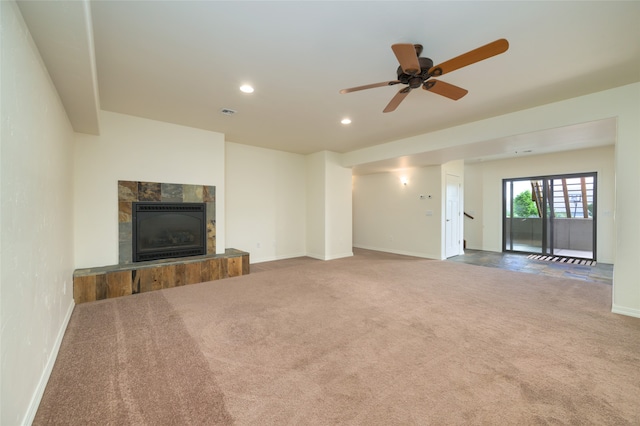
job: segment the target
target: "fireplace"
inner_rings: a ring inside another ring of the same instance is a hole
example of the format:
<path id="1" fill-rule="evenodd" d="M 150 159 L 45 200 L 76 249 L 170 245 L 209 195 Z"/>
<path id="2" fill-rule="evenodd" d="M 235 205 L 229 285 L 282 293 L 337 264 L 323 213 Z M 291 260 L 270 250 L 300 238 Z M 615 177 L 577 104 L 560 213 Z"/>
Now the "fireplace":
<path id="1" fill-rule="evenodd" d="M 132 247 L 133 261 L 138 262 L 159 259 L 202 255 L 206 254 L 207 237 L 206 224 L 206 203 L 201 203 L 134 202 L 132 202 Z"/>

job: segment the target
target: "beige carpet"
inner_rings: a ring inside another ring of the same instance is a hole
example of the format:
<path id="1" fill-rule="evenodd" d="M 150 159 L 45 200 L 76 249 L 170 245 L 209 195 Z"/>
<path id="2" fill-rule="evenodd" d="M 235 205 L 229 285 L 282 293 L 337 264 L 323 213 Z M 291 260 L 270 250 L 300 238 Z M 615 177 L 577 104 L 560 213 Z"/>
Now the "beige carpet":
<path id="1" fill-rule="evenodd" d="M 427 424 L 640 424 L 640 320 L 610 313 L 611 287 L 606 285 L 358 250 L 356 257 L 326 262 L 291 262 L 283 268 L 267 268 L 251 275 L 76 306 L 34 424 L 188 425 L 193 424 L 279 424 L 329 425 L 334 424 L 390 425 Z"/>

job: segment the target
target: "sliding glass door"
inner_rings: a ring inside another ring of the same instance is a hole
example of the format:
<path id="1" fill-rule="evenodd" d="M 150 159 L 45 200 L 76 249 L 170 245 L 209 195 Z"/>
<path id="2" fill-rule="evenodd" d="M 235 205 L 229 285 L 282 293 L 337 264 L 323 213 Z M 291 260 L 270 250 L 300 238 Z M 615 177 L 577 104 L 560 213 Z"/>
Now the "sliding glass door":
<path id="1" fill-rule="evenodd" d="M 596 173 L 564 175 L 511 179 L 503 179 L 503 251 L 521 252 L 591 259 L 596 259 Z"/>

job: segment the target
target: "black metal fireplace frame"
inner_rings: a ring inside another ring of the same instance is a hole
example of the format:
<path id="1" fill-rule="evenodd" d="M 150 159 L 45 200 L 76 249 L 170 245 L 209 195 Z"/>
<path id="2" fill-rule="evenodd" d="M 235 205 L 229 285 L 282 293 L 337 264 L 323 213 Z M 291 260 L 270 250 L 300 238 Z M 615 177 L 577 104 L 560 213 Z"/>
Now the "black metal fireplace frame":
<path id="1" fill-rule="evenodd" d="M 175 258 L 202 255 L 206 254 L 207 244 L 206 213 L 206 203 L 178 203 L 156 202 L 132 202 L 132 258 L 133 262 L 138 262 L 170 258 Z M 200 212 L 200 234 L 202 240 L 198 248 L 178 248 L 154 250 L 149 250 L 139 254 L 137 236 L 140 212 Z"/>

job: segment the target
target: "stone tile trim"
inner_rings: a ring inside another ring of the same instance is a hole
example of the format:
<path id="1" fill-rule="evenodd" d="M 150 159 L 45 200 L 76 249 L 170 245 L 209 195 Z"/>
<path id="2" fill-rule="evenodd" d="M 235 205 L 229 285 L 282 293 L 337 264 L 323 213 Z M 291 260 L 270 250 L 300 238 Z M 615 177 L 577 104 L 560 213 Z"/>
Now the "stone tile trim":
<path id="1" fill-rule="evenodd" d="M 95 268 L 79 269 L 73 272 L 73 296 L 76 304 L 118 297 L 169 288 L 245 275 L 250 274 L 250 264 L 249 253 L 233 249 L 227 249 L 224 255 L 208 255 L 135 263 L 127 265 L 117 265 Z"/>
<path id="2" fill-rule="evenodd" d="M 133 181 L 118 181 L 118 213 L 119 235 L 119 264 L 131 264 L 133 259 L 132 252 L 132 203 L 140 201 L 151 202 L 159 202 L 182 203 L 190 202 L 205 203 L 207 211 L 206 225 L 207 233 L 207 254 L 216 254 L 216 217 L 215 196 L 216 186 Z"/>

